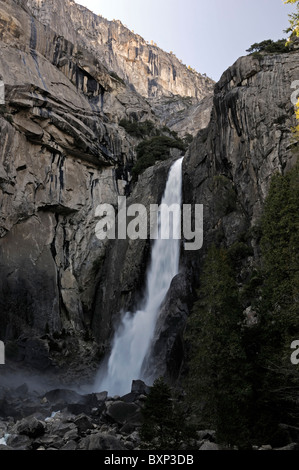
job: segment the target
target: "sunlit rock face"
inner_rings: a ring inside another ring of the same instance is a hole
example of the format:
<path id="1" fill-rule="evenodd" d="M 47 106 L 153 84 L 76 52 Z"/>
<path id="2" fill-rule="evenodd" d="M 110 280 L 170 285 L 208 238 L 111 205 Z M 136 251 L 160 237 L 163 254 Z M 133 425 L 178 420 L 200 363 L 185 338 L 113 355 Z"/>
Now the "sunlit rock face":
<path id="1" fill-rule="evenodd" d="M 55 31 L 71 41 L 88 48 L 111 71 L 117 74 L 143 96 L 149 98 L 175 95 L 188 96 L 200 100 L 212 92 L 214 84 L 213 80 L 188 68 L 173 54 L 166 53 L 154 44 L 148 43 L 140 36 L 131 31 L 118 20 L 109 21 L 102 17 L 94 14 L 86 8 L 70 0 L 25 0 L 28 7 L 41 22 L 48 25 Z"/>
<path id="2" fill-rule="evenodd" d="M 183 137 L 187 134 L 194 135 L 208 124 L 212 105 L 212 95 L 215 82 L 204 74 L 199 73 L 184 64 L 172 53 L 167 53 L 154 44 L 146 42 L 142 37 L 131 31 L 118 20 L 108 21 L 104 17 L 96 15 L 84 7 L 70 0 L 21 0 L 42 24 L 49 26 L 55 32 L 76 45 L 76 53 L 80 57 L 83 51 L 87 50 L 104 65 L 114 78 L 124 80 L 130 88 L 134 90 L 147 99 L 156 115 L 163 124 Z"/>

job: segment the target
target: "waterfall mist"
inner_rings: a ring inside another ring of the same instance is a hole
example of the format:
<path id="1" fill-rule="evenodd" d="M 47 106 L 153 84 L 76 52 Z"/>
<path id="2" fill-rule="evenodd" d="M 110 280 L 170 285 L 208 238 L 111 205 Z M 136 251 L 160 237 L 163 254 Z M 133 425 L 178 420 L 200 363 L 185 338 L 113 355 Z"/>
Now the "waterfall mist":
<path id="1" fill-rule="evenodd" d="M 179 268 L 181 221 L 180 217 L 174 217 L 171 226 L 168 217 L 161 216 L 158 223 L 158 237 L 153 243 L 150 262 L 147 272 L 145 293 L 136 313 L 127 312 L 123 317 L 115 333 L 109 358 L 103 363 L 97 375 L 95 385 L 96 391 L 105 390 L 111 395 L 122 395 L 130 392 L 132 380 L 146 379 L 142 374 L 143 363 L 150 349 L 161 305 L 168 291 L 172 280 L 178 273 Z M 182 192 L 182 165 L 183 157 L 174 163 L 170 169 L 163 197 L 161 203 L 169 207 L 173 204 L 181 206 Z M 161 233 L 167 233 L 168 228 L 170 233 L 169 239 L 160 238 Z"/>

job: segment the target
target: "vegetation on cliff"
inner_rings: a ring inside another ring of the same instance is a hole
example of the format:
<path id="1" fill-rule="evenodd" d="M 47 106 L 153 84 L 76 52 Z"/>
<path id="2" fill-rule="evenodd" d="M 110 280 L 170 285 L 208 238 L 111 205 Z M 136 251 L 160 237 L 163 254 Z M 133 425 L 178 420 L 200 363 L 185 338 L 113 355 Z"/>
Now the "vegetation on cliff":
<path id="1" fill-rule="evenodd" d="M 296 4 L 296 12 L 295 12 L 290 15 L 289 14 L 289 19 L 290 25 L 286 32 L 287 32 L 291 33 L 290 38 L 299 36 L 299 4 L 298 0 L 283 0 L 285 4 Z"/>
<path id="2" fill-rule="evenodd" d="M 154 122 L 148 120 L 142 121 L 123 119 L 118 123 L 131 136 L 141 140 L 137 145 L 135 149 L 137 158 L 137 161 L 132 169 L 132 175 L 133 181 L 137 181 L 139 173 L 140 174 L 149 167 L 154 165 L 155 162 L 165 160 L 170 157 L 170 153 L 171 149 L 178 149 L 185 152 L 192 139 L 190 134 L 185 135 L 184 139 L 181 139 L 175 131 L 171 131 L 167 126 L 160 128 L 156 127 Z"/>
<path id="3" fill-rule="evenodd" d="M 278 53 L 278 54 L 290 52 L 290 48 L 288 44 L 286 39 L 281 39 L 277 41 L 274 41 L 270 39 L 263 41 L 259 43 L 255 43 L 246 51 L 255 55 L 259 54 L 263 52 L 270 54 L 274 53 Z"/>
<path id="4" fill-rule="evenodd" d="M 174 148 L 182 151 L 186 151 L 186 144 L 182 140 L 178 138 L 174 138 L 164 135 L 159 135 L 161 136 L 156 136 L 149 139 L 145 140 L 138 145 L 136 149 L 137 155 L 137 162 L 133 168 L 132 173 L 133 179 L 136 180 L 139 174 L 147 168 L 155 164 L 156 160 L 157 161 L 165 160 L 170 157 L 170 150 Z"/>

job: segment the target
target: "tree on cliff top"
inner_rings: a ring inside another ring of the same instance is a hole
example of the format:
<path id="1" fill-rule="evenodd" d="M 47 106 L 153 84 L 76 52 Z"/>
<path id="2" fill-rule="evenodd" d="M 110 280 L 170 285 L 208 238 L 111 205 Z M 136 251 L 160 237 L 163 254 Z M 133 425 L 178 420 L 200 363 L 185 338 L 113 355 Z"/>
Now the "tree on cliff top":
<path id="1" fill-rule="evenodd" d="M 295 12 L 290 15 L 289 14 L 290 21 L 289 19 L 290 25 L 290 27 L 285 31 L 291 33 L 291 37 L 294 36 L 295 36 L 299 37 L 299 1 L 297 0 L 283 0 L 283 3 L 286 4 L 296 4 L 296 12 Z"/>
<path id="2" fill-rule="evenodd" d="M 286 39 L 281 39 L 277 41 L 276 42 L 270 39 L 263 41 L 259 43 L 255 43 L 246 51 L 253 54 L 263 52 L 271 54 L 272 53 L 285 53 L 290 51 L 289 47 L 286 43 Z"/>

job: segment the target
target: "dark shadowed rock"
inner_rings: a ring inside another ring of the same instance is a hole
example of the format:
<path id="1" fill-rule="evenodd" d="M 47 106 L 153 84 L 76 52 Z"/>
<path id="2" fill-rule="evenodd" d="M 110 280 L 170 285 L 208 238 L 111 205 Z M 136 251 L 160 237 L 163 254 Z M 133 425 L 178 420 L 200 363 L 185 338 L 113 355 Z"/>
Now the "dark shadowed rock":
<path id="1" fill-rule="evenodd" d="M 33 367 L 38 370 L 45 370 L 50 367 L 52 363 L 49 357 L 49 346 L 46 340 L 36 337 L 32 337 L 28 338 L 22 338 L 22 341 L 19 341 L 19 354 L 23 357 L 24 363 Z"/>
<path id="2" fill-rule="evenodd" d="M 62 446 L 60 450 L 65 451 L 72 451 L 77 450 L 78 446 L 78 444 L 73 440 L 68 441 L 63 447 Z"/>
<path id="3" fill-rule="evenodd" d="M 45 397 L 52 405 L 52 409 L 56 408 L 56 410 L 58 410 L 62 407 L 66 406 L 70 404 L 79 404 L 84 403 L 84 399 L 83 396 L 72 390 L 64 389 L 55 389 L 48 392 L 46 392 Z"/>
<path id="4" fill-rule="evenodd" d="M 146 395 L 150 392 L 150 387 L 146 385 L 143 381 L 139 380 L 133 380 L 132 383 L 131 391 L 132 393 L 136 393 Z"/>
<path id="5" fill-rule="evenodd" d="M 218 445 L 215 443 L 209 441 L 205 441 L 200 447 L 199 450 L 204 451 L 216 451 L 220 450 Z"/>
<path id="6" fill-rule="evenodd" d="M 126 423 L 120 428 L 120 432 L 123 434 L 125 434 L 129 435 L 133 433 L 135 431 L 136 427 L 134 424 L 130 423 Z"/>
<path id="7" fill-rule="evenodd" d="M 23 397 L 24 399 L 24 396 L 28 394 L 29 390 L 28 385 L 25 383 L 16 388 L 15 392 L 19 397 Z"/>
<path id="8" fill-rule="evenodd" d="M 141 417 L 140 408 L 136 404 L 132 403 L 128 403 L 117 401 L 108 406 L 106 414 L 110 419 L 116 423 L 124 425 L 126 422 L 137 424 L 135 425 L 141 424 Z"/>
<path id="9" fill-rule="evenodd" d="M 27 435 L 13 434 L 8 437 L 7 441 L 7 445 L 15 450 L 29 450 L 31 447 L 32 440 Z"/>
<path id="10" fill-rule="evenodd" d="M 50 424 L 47 428 L 47 432 L 49 432 L 52 436 L 52 434 L 60 437 L 64 437 L 68 434 L 74 431 L 77 435 L 77 426 L 72 422 L 68 422 L 57 420 L 58 421 L 55 420 L 54 422 Z"/>
<path id="11" fill-rule="evenodd" d="M 120 401 L 127 403 L 131 403 L 135 402 L 138 398 L 139 395 L 140 394 L 131 392 L 127 394 L 120 397 Z"/>
<path id="12" fill-rule="evenodd" d="M 80 441 L 79 448 L 81 450 L 124 450 L 124 447 L 116 437 L 109 434 L 97 433 L 98 434 L 93 434 Z"/>
<path id="13" fill-rule="evenodd" d="M 104 393 L 98 394 L 94 393 L 86 395 L 80 396 L 81 398 L 79 402 L 75 403 L 69 403 L 67 406 L 67 410 L 71 413 L 76 415 L 85 414 L 90 414 L 93 410 L 97 410 L 98 415 L 104 410 L 105 406 L 105 401 L 107 397 L 107 392 L 102 392 Z"/>
<path id="14" fill-rule="evenodd" d="M 90 407 L 85 405 L 84 403 L 72 403 L 67 405 L 67 411 L 72 414 L 77 416 L 78 415 L 82 414 L 87 413 L 90 411 Z"/>
<path id="15" fill-rule="evenodd" d="M 62 437 L 54 434 L 47 434 L 36 440 L 35 443 L 36 448 L 40 447 L 41 446 L 47 449 L 51 447 L 58 449 L 63 445 Z"/>
<path id="16" fill-rule="evenodd" d="M 6 445 L 0 444 L 0 451 L 5 451 L 14 450 L 13 447 Z"/>
<path id="17" fill-rule="evenodd" d="M 74 424 L 77 426 L 79 434 L 85 433 L 88 430 L 93 429 L 93 424 L 91 418 L 83 414 L 81 414 L 74 419 Z"/>
<path id="18" fill-rule="evenodd" d="M 19 422 L 16 423 L 15 428 L 16 433 L 27 436 L 31 438 L 36 438 L 42 436 L 45 432 L 45 424 L 41 421 L 40 421 L 33 416 L 25 418 Z"/>

